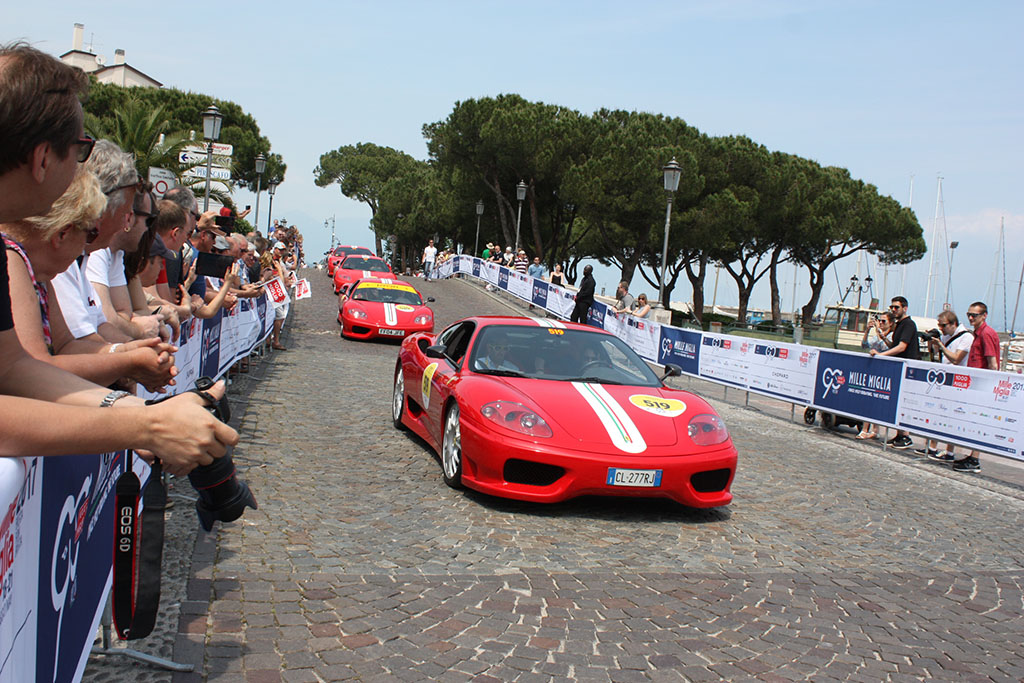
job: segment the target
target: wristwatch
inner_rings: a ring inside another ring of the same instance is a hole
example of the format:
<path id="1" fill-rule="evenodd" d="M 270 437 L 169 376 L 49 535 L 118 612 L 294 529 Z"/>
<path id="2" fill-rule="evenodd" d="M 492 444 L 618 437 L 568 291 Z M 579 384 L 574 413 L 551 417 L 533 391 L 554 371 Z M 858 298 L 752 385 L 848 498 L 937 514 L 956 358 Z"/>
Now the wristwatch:
<path id="1" fill-rule="evenodd" d="M 129 392 L 121 390 L 111 391 L 100 403 L 100 407 L 111 407 L 117 400 L 130 395 Z"/>

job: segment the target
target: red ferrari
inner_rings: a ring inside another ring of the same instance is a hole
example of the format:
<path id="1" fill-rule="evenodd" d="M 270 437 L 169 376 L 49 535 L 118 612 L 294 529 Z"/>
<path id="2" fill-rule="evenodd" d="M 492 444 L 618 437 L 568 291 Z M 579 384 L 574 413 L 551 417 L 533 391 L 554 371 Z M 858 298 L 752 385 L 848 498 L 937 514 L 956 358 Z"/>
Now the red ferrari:
<path id="1" fill-rule="evenodd" d="M 374 255 L 370 249 L 363 247 L 347 245 L 338 245 L 330 253 L 327 260 L 327 275 L 332 278 L 338 265 L 349 255 Z"/>
<path id="2" fill-rule="evenodd" d="M 381 277 L 388 278 L 393 277 L 393 273 L 389 265 L 383 260 L 377 257 L 369 255 L 349 255 L 335 269 L 333 276 L 335 294 L 339 294 L 343 286 L 350 284 L 358 279 L 366 277 Z"/>
<path id="3" fill-rule="evenodd" d="M 705 508 L 728 505 L 732 499 L 730 489 L 737 463 L 737 452 L 721 419 L 710 405 L 693 393 L 667 387 L 641 358 L 616 336 L 592 327 L 546 319 L 499 317 L 475 317 L 459 321 L 437 334 L 414 334 L 403 341 L 395 371 L 392 409 L 395 427 L 412 429 L 440 454 L 444 482 L 455 488 L 463 486 L 493 495 L 538 502 L 555 502 L 583 495 L 666 497 L 688 506 Z M 680 374 L 680 368 L 669 365 L 666 376 Z"/>
<path id="4" fill-rule="evenodd" d="M 376 278 L 364 278 L 358 280 L 340 295 L 338 320 L 342 325 L 341 336 L 356 339 L 390 338 L 399 339 L 417 332 L 432 332 L 434 328 L 433 311 L 425 305 L 419 292 L 407 283 L 396 280 Z"/>

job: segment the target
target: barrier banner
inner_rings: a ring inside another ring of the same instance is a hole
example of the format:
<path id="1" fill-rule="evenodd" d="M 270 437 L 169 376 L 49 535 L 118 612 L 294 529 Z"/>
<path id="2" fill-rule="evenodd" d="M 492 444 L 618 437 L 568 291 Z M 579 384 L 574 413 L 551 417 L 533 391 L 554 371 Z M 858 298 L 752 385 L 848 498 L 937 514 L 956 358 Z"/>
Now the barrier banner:
<path id="1" fill-rule="evenodd" d="M 595 301 L 590 307 L 587 318 L 588 324 L 597 327 L 604 329 L 606 315 L 609 315 L 610 307 L 601 302 Z"/>
<path id="2" fill-rule="evenodd" d="M 499 288 L 506 290 L 509 288 L 509 270 L 502 266 L 497 266 L 497 284 Z"/>
<path id="3" fill-rule="evenodd" d="M 41 509 L 41 458 L 0 458 L 0 572 L 0 683 L 17 683 L 36 680 L 36 656 L 38 615 L 37 600 L 39 596 L 40 576 L 39 566 L 40 550 L 39 528 Z M 52 671 L 52 661 L 43 669 Z"/>
<path id="4" fill-rule="evenodd" d="M 223 316 L 223 310 L 219 310 L 213 317 L 202 321 L 202 328 L 199 375 L 213 378 L 219 376 L 220 362 L 221 324 Z"/>
<path id="5" fill-rule="evenodd" d="M 867 419 L 872 422 L 893 425 L 897 424 L 897 410 L 903 361 L 890 359 L 886 357 L 874 357 L 863 354 L 843 353 L 822 350 L 818 360 L 813 405 L 829 411 Z"/>
<path id="6" fill-rule="evenodd" d="M 534 278 L 522 274 L 516 271 L 509 271 L 508 291 L 514 295 L 528 302 L 532 300 L 532 285 Z"/>
<path id="7" fill-rule="evenodd" d="M 624 341 L 644 359 L 653 362 L 657 362 L 660 354 L 661 324 L 649 320 L 638 318 L 628 314 L 617 315 L 608 310 L 604 320 L 606 330 L 616 335 Z"/>
<path id="8" fill-rule="evenodd" d="M 662 325 L 659 355 L 657 360 L 659 364 L 673 363 L 680 366 L 685 374 L 699 377 L 699 358 L 702 334 L 699 332 Z"/>
<path id="9" fill-rule="evenodd" d="M 533 284 L 531 302 L 536 306 L 547 309 L 548 293 L 551 285 L 543 281 L 534 279 Z"/>
<path id="10" fill-rule="evenodd" d="M 915 433 L 925 434 L 941 440 L 949 439 L 987 451 L 1024 459 L 1024 382 L 1020 375 L 957 366 L 928 364 L 917 361 L 907 361 L 904 366 L 904 374 L 900 391 L 899 426 Z"/>
<path id="11" fill-rule="evenodd" d="M 125 466 L 126 452 L 40 458 L 42 475 L 39 545 L 38 614 L 36 658 L 36 681 L 51 683 L 55 681 L 78 680 L 82 674 L 97 629 L 112 575 L 113 533 L 115 496 L 113 492 L 117 479 Z"/>
<path id="12" fill-rule="evenodd" d="M 549 289 L 546 310 L 566 320 L 570 319 L 575 306 L 575 291 L 555 285 L 548 284 Z"/>

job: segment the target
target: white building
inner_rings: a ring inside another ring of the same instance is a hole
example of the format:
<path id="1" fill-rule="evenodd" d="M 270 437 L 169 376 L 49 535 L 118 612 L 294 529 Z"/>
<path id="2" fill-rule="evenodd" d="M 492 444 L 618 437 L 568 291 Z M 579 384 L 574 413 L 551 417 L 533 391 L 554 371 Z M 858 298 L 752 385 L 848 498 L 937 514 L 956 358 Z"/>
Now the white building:
<path id="1" fill-rule="evenodd" d="M 59 57 L 64 63 L 80 68 L 88 74 L 93 74 L 99 82 L 113 84 L 124 87 L 162 87 L 162 84 L 138 69 L 126 63 L 124 49 L 116 49 L 114 55 L 114 63 L 107 66 L 105 58 L 84 49 L 83 45 L 84 25 L 77 22 L 74 26 L 72 49 Z"/>

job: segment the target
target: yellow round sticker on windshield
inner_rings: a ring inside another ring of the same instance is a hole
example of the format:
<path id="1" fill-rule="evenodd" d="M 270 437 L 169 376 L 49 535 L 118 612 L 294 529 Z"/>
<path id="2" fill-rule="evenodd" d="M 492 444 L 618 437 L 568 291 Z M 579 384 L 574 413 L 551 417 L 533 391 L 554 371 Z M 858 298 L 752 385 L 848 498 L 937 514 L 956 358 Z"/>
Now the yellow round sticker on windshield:
<path id="1" fill-rule="evenodd" d="M 641 409 L 654 414 L 667 417 L 675 417 L 682 414 L 686 409 L 686 404 L 679 400 L 648 395 L 634 395 L 629 398 L 631 403 Z"/>
<path id="2" fill-rule="evenodd" d="M 428 410 L 431 391 L 431 380 L 438 366 L 438 363 L 432 363 L 424 369 L 421 384 L 421 392 L 423 408 Z"/>
<path id="3" fill-rule="evenodd" d="M 415 310 L 414 307 L 408 305 L 400 304 L 396 306 L 396 310 L 404 312 L 412 312 Z"/>

